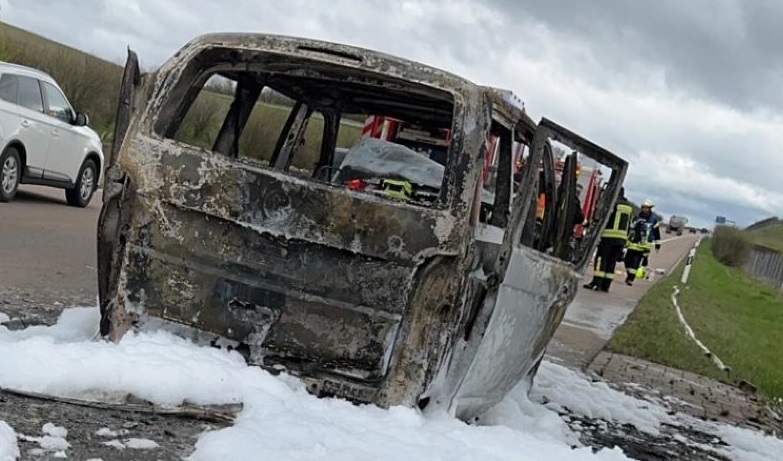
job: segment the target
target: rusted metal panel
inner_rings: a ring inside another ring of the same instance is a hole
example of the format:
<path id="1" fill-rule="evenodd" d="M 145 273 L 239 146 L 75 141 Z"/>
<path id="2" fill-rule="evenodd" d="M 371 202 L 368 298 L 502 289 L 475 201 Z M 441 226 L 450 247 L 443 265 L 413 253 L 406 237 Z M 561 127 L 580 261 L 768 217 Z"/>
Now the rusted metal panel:
<path id="1" fill-rule="evenodd" d="M 388 259 L 421 260 L 433 254 L 455 254 L 458 250 L 454 215 L 449 211 L 408 206 L 306 180 L 286 174 L 232 162 L 226 157 L 205 155 L 172 142 L 137 136 L 129 142 L 130 150 L 138 153 L 131 159 L 123 160 L 123 166 L 136 188 L 136 193 L 149 198 L 149 210 L 163 232 L 183 242 L 188 229 L 175 217 L 169 217 L 164 211 L 164 204 L 205 214 L 213 217 L 238 223 L 260 234 L 283 239 L 299 239 Z"/>
<path id="2" fill-rule="evenodd" d="M 524 172 L 522 190 L 512 203 L 510 157 L 498 172 L 499 193 L 490 223 L 478 222 L 482 199 L 481 164 L 493 120 L 500 120 L 524 142 L 534 147 L 537 137 L 559 134 L 595 151 L 594 145 L 545 122 L 545 132 L 501 93 L 431 67 L 392 56 L 342 45 L 294 38 L 246 34 L 224 34 L 199 37 L 142 82 L 126 77 L 122 95 L 134 104 L 124 104 L 117 118 L 128 128 L 115 141 L 98 233 L 101 334 L 115 341 L 132 328 L 161 326 L 202 341 L 231 345 L 244 354 L 249 362 L 276 372 L 284 370 L 300 377 L 311 392 L 380 405 L 439 405 L 467 420 L 492 406 L 518 382 L 530 379 L 573 294 L 582 266 L 543 254 L 525 245 L 523 237 L 538 184 L 533 167 Z M 313 173 L 311 177 L 295 176 L 288 169 L 313 109 L 328 114 L 316 165 L 322 167 L 332 162 L 341 110 L 361 106 L 368 110 L 382 109 L 436 124 L 447 123 L 452 135 L 437 201 L 425 204 L 385 198 L 345 188 Z M 278 138 L 265 140 L 278 146 L 268 165 L 236 160 L 236 134 L 247 125 L 251 105 L 239 100 L 221 126 L 212 152 L 171 139 L 209 71 L 219 71 L 240 81 L 242 97 L 258 98 L 261 84 L 272 84 L 301 102 Z M 616 172 L 612 186 L 625 175 L 625 165 L 607 152 L 603 157 Z M 529 161 L 537 166 L 542 150 L 534 148 Z M 509 137 L 500 146 L 510 156 Z M 592 252 L 596 236 L 585 243 Z M 136 67 L 130 54 L 128 70 Z"/>

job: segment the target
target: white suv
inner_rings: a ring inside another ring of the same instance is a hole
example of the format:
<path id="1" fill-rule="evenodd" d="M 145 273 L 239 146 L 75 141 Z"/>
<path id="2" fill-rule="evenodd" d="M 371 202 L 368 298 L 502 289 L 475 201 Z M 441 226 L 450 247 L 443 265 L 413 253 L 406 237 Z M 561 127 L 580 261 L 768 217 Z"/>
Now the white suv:
<path id="1" fill-rule="evenodd" d="M 35 184 L 65 189 L 67 204 L 83 208 L 88 204 L 100 182 L 104 159 L 100 137 L 88 126 L 89 120 L 87 115 L 75 111 L 58 85 L 52 77 L 38 70 L 14 64 L 0 62 L 0 150 L 0 202 L 7 202 L 13 199 L 20 184 Z"/>

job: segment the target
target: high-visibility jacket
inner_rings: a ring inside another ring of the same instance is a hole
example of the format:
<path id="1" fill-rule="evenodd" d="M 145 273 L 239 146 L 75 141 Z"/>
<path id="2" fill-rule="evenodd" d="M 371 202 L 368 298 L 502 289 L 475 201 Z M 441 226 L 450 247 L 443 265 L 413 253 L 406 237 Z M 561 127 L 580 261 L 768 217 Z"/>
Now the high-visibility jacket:
<path id="1" fill-rule="evenodd" d="M 412 193 L 412 185 L 409 181 L 403 180 L 384 179 L 382 183 L 382 188 L 384 195 L 394 199 L 403 200 L 411 197 Z"/>
<path id="2" fill-rule="evenodd" d="M 647 253 L 651 250 L 654 244 L 659 244 L 660 240 L 659 223 L 656 216 L 651 213 L 648 217 L 637 216 L 631 227 L 629 238 L 626 247 L 630 250 L 634 250 Z"/>
<path id="3" fill-rule="evenodd" d="M 624 242 L 627 241 L 628 235 L 630 229 L 633 212 L 633 207 L 627 202 L 621 200 L 616 204 L 615 208 L 610 217 L 605 228 L 601 234 L 601 238 L 607 238 L 621 240 Z"/>

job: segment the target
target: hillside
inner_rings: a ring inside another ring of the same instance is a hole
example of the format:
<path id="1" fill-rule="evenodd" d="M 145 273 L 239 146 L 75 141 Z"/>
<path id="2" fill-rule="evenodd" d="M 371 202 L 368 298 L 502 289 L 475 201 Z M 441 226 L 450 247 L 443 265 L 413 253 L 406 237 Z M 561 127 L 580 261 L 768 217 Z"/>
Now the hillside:
<path id="1" fill-rule="evenodd" d="M 783 252 L 783 221 L 775 217 L 766 219 L 747 227 L 745 230 L 748 234 L 752 243 L 774 250 Z"/>
<path id="2" fill-rule="evenodd" d="M 75 109 L 87 113 L 90 117 L 93 128 L 106 140 L 110 137 L 116 110 L 116 104 L 122 72 L 121 66 L 5 23 L 0 22 L 0 60 L 21 64 L 40 69 L 48 73 L 59 82 Z"/>
<path id="3" fill-rule="evenodd" d="M 760 230 L 765 228 L 783 225 L 783 221 L 782 221 L 777 217 L 773 216 L 773 217 L 766 218 L 750 225 L 745 228 L 746 231 L 751 231 Z"/>

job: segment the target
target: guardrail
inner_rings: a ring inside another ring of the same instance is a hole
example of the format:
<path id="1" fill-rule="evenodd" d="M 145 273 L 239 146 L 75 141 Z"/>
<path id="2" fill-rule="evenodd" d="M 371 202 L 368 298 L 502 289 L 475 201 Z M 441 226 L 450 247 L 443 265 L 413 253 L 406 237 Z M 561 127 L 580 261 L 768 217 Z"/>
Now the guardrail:
<path id="1" fill-rule="evenodd" d="M 777 289 L 779 294 L 783 294 L 783 253 L 772 250 L 763 247 L 753 246 L 749 252 L 746 263 L 744 264 L 743 269 L 747 274 Z"/>

